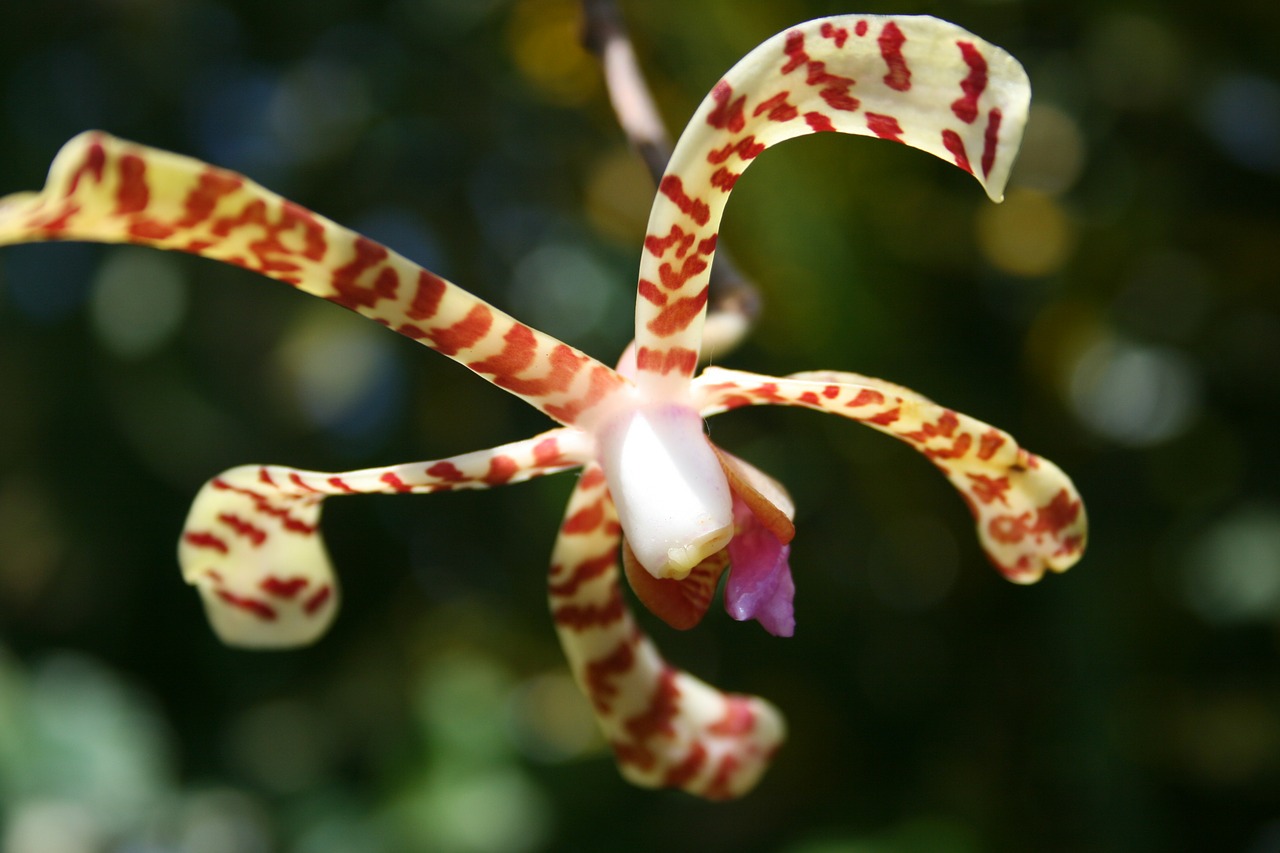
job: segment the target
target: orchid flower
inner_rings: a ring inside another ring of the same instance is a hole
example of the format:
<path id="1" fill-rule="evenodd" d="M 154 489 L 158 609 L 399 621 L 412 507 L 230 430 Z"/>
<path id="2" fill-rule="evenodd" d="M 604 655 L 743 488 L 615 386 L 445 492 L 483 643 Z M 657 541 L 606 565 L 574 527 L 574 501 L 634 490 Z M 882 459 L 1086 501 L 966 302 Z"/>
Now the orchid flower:
<path id="1" fill-rule="evenodd" d="M 974 515 L 980 543 L 997 569 L 1014 582 L 1029 583 L 1074 564 L 1085 545 L 1085 514 L 1075 488 L 1056 466 L 1020 448 L 1008 434 L 893 384 L 852 373 L 819 370 L 777 378 L 717 367 L 695 374 L 703 341 L 709 278 L 724 203 L 744 170 L 765 148 L 792 137 L 829 130 L 888 139 L 932 153 L 971 173 L 998 202 L 1020 142 L 1029 100 L 1027 75 L 1013 57 L 956 26 L 933 18 L 856 15 L 811 21 L 774 36 L 747 55 L 714 86 L 679 139 L 655 198 L 642 250 L 634 340 L 615 369 L 528 326 L 430 271 L 231 172 L 90 131 L 71 140 L 54 160 L 45 190 L 0 199 L 0 243 L 49 240 L 124 242 L 184 251 L 241 266 L 354 310 L 453 359 L 543 412 L 560 426 L 521 441 L 454 457 L 343 473 L 321 473 L 271 465 L 238 466 L 211 479 L 196 497 L 180 539 L 179 558 L 185 580 L 198 589 L 215 632 L 227 643 L 261 649 L 314 642 L 335 617 L 339 591 L 318 529 L 322 504 L 331 495 L 480 489 L 582 467 L 553 551 L 548 597 L 559 639 L 626 777 L 640 785 L 676 787 L 709 798 L 734 798 L 753 787 L 785 735 L 781 715 L 762 698 L 721 692 L 667 663 L 633 620 L 620 590 L 620 570 L 648 608 L 679 629 L 702 618 L 726 570 L 725 605 L 735 619 L 755 619 L 774 635 L 793 633 L 792 502 L 780 483 L 710 443 L 702 421 L 711 415 L 753 404 L 797 406 L 847 417 L 905 442 L 931 460 L 959 491 Z"/>

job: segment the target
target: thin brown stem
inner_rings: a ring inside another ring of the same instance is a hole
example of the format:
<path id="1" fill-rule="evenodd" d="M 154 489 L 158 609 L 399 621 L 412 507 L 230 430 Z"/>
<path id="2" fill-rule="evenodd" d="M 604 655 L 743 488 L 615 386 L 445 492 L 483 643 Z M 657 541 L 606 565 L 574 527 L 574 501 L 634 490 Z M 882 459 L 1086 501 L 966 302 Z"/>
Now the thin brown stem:
<path id="1" fill-rule="evenodd" d="M 630 143 L 644 161 L 656 185 L 661 181 L 672 151 L 670 139 L 638 63 L 620 10 L 614 0 L 583 0 L 583 43 L 601 62 L 610 99 L 619 123 Z M 759 315 L 761 300 L 758 289 L 736 268 L 722 242 L 717 248 L 711 275 L 711 293 L 709 301 L 709 322 L 718 314 L 734 314 L 739 322 L 727 324 L 745 335 Z"/>

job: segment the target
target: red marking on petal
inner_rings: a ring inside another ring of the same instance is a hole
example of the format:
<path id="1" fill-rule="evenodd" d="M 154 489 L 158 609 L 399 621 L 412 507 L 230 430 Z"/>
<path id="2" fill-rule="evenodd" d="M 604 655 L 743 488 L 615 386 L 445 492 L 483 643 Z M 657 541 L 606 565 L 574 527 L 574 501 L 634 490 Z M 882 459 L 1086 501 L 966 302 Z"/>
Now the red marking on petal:
<path id="1" fill-rule="evenodd" d="M 313 615 L 319 610 L 331 599 L 333 592 L 332 586 L 326 584 L 304 602 L 303 607 L 304 612 L 309 615 Z"/>
<path id="2" fill-rule="evenodd" d="M 554 622 L 561 627 L 580 631 L 592 627 L 603 627 L 613 624 L 622 618 L 626 612 L 620 590 L 615 586 L 607 602 L 602 605 L 580 605 L 572 604 L 554 609 L 552 615 Z"/>
<path id="3" fill-rule="evenodd" d="M 988 65 L 981 53 L 970 41 L 957 41 L 963 60 L 969 68 L 969 73 L 959 85 L 964 95 L 951 104 L 951 110 L 958 118 L 968 124 L 972 124 L 976 119 L 978 112 L 978 102 L 988 83 Z"/>
<path id="4" fill-rule="evenodd" d="M 648 322 L 646 326 L 656 337 L 666 337 L 684 330 L 704 309 L 708 299 L 709 287 L 705 287 L 695 296 L 682 298 L 663 308 L 659 315 Z"/>
<path id="5" fill-rule="evenodd" d="M 260 589 L 270 595 L 286 599 L 293 599 L 309 585 L 309 580 L 301 576 L 286 578 L 280 578 L 272 575 L 265 578 L 259 584 Z"/>
<path id="6" fill-rule="evenodd" d="M 457 482 L 464 479 L 463 473 L 451 462 L 443 461 L 438 462 L 427 468 L 425 473 L 432 477 L 450 482 Z"/>
<path id="7" fill-rule="evenodd" d="M 385 483 L 398 493 L 407 493 L 412 492 L 412 487 L 408 485 L 396 474 L 392 472 L 386 472 L 379 478 L 381 482 Z"/>
<path id="8" fill-rule="evenodd" d="M 482 479 L 488 485 L 502 485 L 509 481 L 520 469 L 519 464 L 510 456 L 498 455 L 491 458 L 489 470 Z"/>
<path id="9" fill-rule="evenodd" d="M 218 170 L 210 169 L 201 175 L 195 187 L 189 191 L 183 202 L 184 216 L 174 223 L 177 228 L 191 228 L 209 218 L 213 213 L 221 199 L 239 190 L 243 185 L 243 180 L 233 175 Z M 198 253 L 197 249 L 189 248 L 186 250 Z"/>
<path id="10" fill-rule="evenodd" d="M 503 336 L 504 345 L 500 352 L 486 359 L 471 362 L 466 366 L 479 373 L 486 373 L 504 377 L 510 377 L 526 369 L 534 362 L 537 352 L 537 342 L 534 334 L 530 328 L 522 324 L 516 323 Z"/>
<path id="11" fill-rule="evenodd" d="M 717 233 L 712 235 L 698 242 L 697 253 L 704 255 L 710 255 L 715 252 L 718 238 Z"/>
<path id="12" fill-rule="evenodd" d="M 984 132 L 984 144 L 981 162 L 984 178 L 988 176 L 994 164 L 999 138 L 999 131 L 1002 119 L 1002 111 L 998 108 L 992 108 L 988 115 L 988 122 Z"/>
<path id="13" fill-rule="evenodd" d="M 890 21 L 886 24 L 878 38 L 879 49 L 888 69 L 883 79 L 885 84 L 896 91 L 908 91 L 911 87 L 911 74 L 902 52 L 902 47 L 907 39 L 895 22 Z"/>
<path id="14" fill-rule="evenodd" d="M 826 71 L 824 62 L 810 61 L 808 68 L 807 83 L 812 86 L 823 86 L 819 94 L 832 109 L 843 111 L 857 111 L 861 101 L 849 94 L 849 90 L 856 82 L 851 78 L 832 74 Z"/>
<path id="15" fill-rule="evenodd" d="M 659 677 L 648 705 L 644 711 L 626 720 L 624 724 L 627 731 L 637 740 L 644 741 L 656 735 L 670 735 L 674 733 L 673 721 L 679 709 L 680 692 L 675 682 L 676 671 L 667 665 Z"/>
<path id="16" fill-rule="evenodd" d="M 732 778 L 742 768 L 737 756 L 732 753 L 724 753 L 714 775 L 702 793 L 703 798 L 714 801 L 721 801 L 735 799 L 741 795 L 741 791 L 735 791 L 732 786 Z"/>
<path id="17" fill-rule="evenodd" d="M 287 531 L 307 535 L 315 533 L 317 527 L 307 523 L 293 518 L 288 509 L 272 505 L 265 496 L 250 489 L 234 486 L 220 478 L 215 478 L 209 483 L 214 489 L 229 491 L 249 497 L 254 503 L 254 510 L 280 519 L 283 526 Z"/>
<path id="18" fill-rule="evenodd" d="M 645 248 L 656 257 L 661 258 L 673 246 L 677 246 L 676 256 L 681 259 L 687 252 L 695 238 L 695 234 L 691 232 L 687 233 L 678 225 L 673 225 L 667 236 L 659 238 L 653 235 L 646 236 L 644 243 Z"/>
<path id="19" fill-rule="evenodd" d="M 1008 544 L 1014 544 L 1024 539 L 1028 531 L 1029 513 L 1024 513 L 1020 516 L 1004 515 L 993 517 L 988 523 L 988 534 L 997 541 Z"/>
<path id="20" fill-rule="evenodd" d="M 578 484 L 578 488 L 584 490 L 594 488 L 605 483 L 606 479 L 605 475 L 602 469 L 598 468 L 593 468 L 584 473 L 580 478 Z"/>
<path id="21" fill-rule="evenodd" d="M 316 492 L 321 491 L 309 485 L 302 479 L 299 473 L 295 472 L 291 472 L 289 475 L 290 482 L 300 489 L 306 492 Z"/>
<path id="22" fill-rule="evenodd" d="M 753 112 L 753 116 L 757 117 L 763 114 L 771 121 L 784 122 L 794 119 L 798 114 L 798 109 L 787 101 L 789 92 L 782 91 L 763 101 L 757 105 Z"/>
<path id="23" fill-rule="evenodd" d="M 825 22 L 820 29 L 820 34 L 824 37 L 833 40 L 837 48 L 842 48 L 847 40 L 849 33 L 846 28 L 837 28 L 829 22 Z"/>
<path id="24" fill-rule="evenodd" d="M 533 447 L 534 465 L 538 467 L 549 467 L 560 464 L 563 460 L 563 456 L 556 438 L 546 438 Z"/>
<path id="25" fill-rule="evenodd" d="M 274 621 L 277 617 L 277 611 L 267 603 L 257 599 L 237 595 L 225 590 L 217 590 L 216 593 L 220 599 L 234 607 L 241 609 L 265 621 Z"/>
<path id="26" fill-rule="evenodd" d="M 683 263 L 678 271 L 670 264 L 664 263 L 659 267 L 659 276 L 661 284 L 669 290 L 678 290 L 685 285 L 689 279 L 704 272 L 708 267 L 707 262 L 697 255 L 693 255 L 684 259 Z M 738 176 L 734 174 L 730 179 L 730 188 Z M 713 184 L 717 181 L 717 177 L 713 176 L 712 180 Z M 726 172 L 722 168 L 719 172 Z"/>
<path id="27" fill-rule="evenodd" d="M 267 533 L 260 528 L 232 513 L 223 513 L 218 516 L 218 520 L 223 524 L 229 527 L 238 535 L 248 539 L 255 547 L 263 545 L 267 538 Z"/>
<path id="28" fill-rule="evenodd" d="M 184 534 L 183 539 L 188 545 L 199 548 L 204 548 L 214 550 L 224 554 L 229 553 L 229 548 L 226 542 L 219 537 L 209 532 L 189 532 Z"/>
<path id="29" fill-rule="evenodd" d="M 740 174 L 732 172 L 725 167 L 721 167 L 711 176 L 711 184 L 716 188 L 721 190 L 726 193 L 730 192 L 740 176 Z"/>
<path id="30" fill-rule="evenodd" d="M 828 399 L 833 399 L 840 395 L 841 388 L 837 385 L 828 385 L 823 388 L 822 396 Z"/>
<path id="31" fill-rule="evenodd" d="M 767 146 L 765 144 L 756 142 L 754 135 L 749 135 L 734 142 L 727 144 L 720 149 L 710 151 L 706 157 L 708 164 L 717 165 L 722 163 L 735 153 L 744 161 L 752 160 L 765 150 Z M 760 114 L 757 107 L 756 115 Z"/>
<path id="32" fill-rule="evenodd" d="M 903 131 L 895 117 L 867 112 L 866 117 L 867 128 L 878 137 L 902 143 L 901 135 Z"/>
<path id="33" fill-rule="evenodd" d="M 1082 502 L 1078 500 L 1072 501 L 1070 493 L 1064 488 L 1057 493 L 1049 504 L 1037 509 L 1036 521 L 1031 529 L 1031 533 L 1041 533 L 1045 532 L 1056 534 L 1077 521 L 1082 507 Z"/>
<path id="34" fill-rule="evenodd" d="M 561 531 L 566 534 L 585 534 L 594 531 L 602 522 L 604 518 L 604 498 L 602 497 L 589 506 L 578 511 L 564 521 L 561 527 Z"/>
<path id="35" fill-rule="evenodd" d="M 710 217 L 710 208 L 702 201 L 688 196 L 685 192 L 681 178 L 674 175 L 667 175 L 660 181 L 659 192 L 673 202 L 684 213 L 689 216 L 699 225 L 706 225 Z"/>
<path id="36" fill-rule="evenodd" d="M 575 567 L 569 577 L 562 581 L 549 584 L 548 591 L 550 595 L 560 597 L 569 597 L 576 595 L 582 585 L 602 576 L 614 568 L 617 560 L 616 548 L 610 547 L 605 553 L 580 561 Z M 553 575 L 559 572 L 553 571 Z"/>
<path id="37" fill-rule="evenodd" d="M 993 428 L 983 435 L 980 440 L 979 450 L 977 454 L 978 458 L 984 461 L 989 460 L 995 453 L 998 449 L 1006 443 L 1005 437 L 998 431 Z"/>
<path id="38" fill-rule="evenodd" d="M 694 778 L 707 762 L 707 749 L 701 742 L 694 741 L 691 745 L 686 757 L 678 764 L 670 768 L 665 775 L 662 784 L 666 787 L 682 787 Z"/>
<path id="39" fill-rule="evenodd" d="M 594 707 L 603 714 L 610 710 L 610 700 L 617 696 L 618 689 L 614 682 L 616 676 L 625 675 L 635 665 L 634 639 L 626 638 L 620 642 L 609 652 L 602 657 L 591 661 L 586 667 L 584 680 L 587 693 Z"/>
<path id="40" fill-rule="evenodd" d="M 117 165 L 120 175 L 120 185 L 116 194 L 117 203 L 115 214 L 120 215 L 140 212 L 146 208 L 150 199 L 150 192 L 145 179 L 146 165 L 142 158 L 133 154 L 125 154 L 120 157 Z"/>
<path id="41" fill-rule="evenodd" d="M 953 156 L 957 166 L 972 174 L 972 170 L 963 141 L 955 131 L 947 129 L 942 131 L 942 140 L 945 147 Z"/>
<path id="42" fill-rule="evenodd" d="M 583 412 L 591 408 L 619 387 L 622 382 L 616 373 L 603 365 L 597 364 L 591 370 L 587 394 L 581 398 L 562 404 L 550 404 L 544 406 L 544 410 L 548 415 L 565 423 L 571 423 Z"/>
<path id="43" fill-rule="evenodd" d="M 815 406 L 820 405 L 821 400 L 818 394 L 812 391 L 805 391 L 797 400 L 802 403 Z"/>
<path id="44" fill-rule="evenodd" d="M 727 705 L 725 715 L 718 721 L 708 727 L 708 732 L 715 735 L 735 737 L 748 734 L 755 728 L 756 716 L 747 697 L 736 694 L 729 694 L 724 697 Z"/>
<path id="45" fill-rule="evenodd" d="M 91 176 L 95 183 L 101 183 L 103 179 L 106 156 L 105 148 L 100 142 L 95 141 L 87 148 L 84 161 L 80 164 L 73 174 L 69 182 L 66 197 L 70 197 L 78 190 L 80 179 L 86 175 Z"/>
<path id="46" fill-rule="evenodd" d="M 525 379 L 507 373 L 494 373 L 493 382 L 498 386 L 525 396 L 539 397 L 567 391 L 578 373 L 588 362 L 589 358 L 576 352 L 565 344 L 558 344 L 549 357 L 550 369 L 546 376 Z"/>
<path id="47" fill-rule="evenodd" d="M 330 486 L 348 494 L 358 494 L 359 492 L 355 489 L 351 487 L 340 477 L 335 476 L 330 478 L 326 481 Z"/>
<path id="48" fill-rule="evenodd" d="M 782 75 L 788 74 L 803 65 L 809 62 L 809 57 L 804 47 L 805 43 L 805 34 L 799 30 L 788 33 L 784 45 L 784 54 L 788 60 L 781 70 Z"/>
<path id="49" fill-rule="evenodd" d="M 427 320 L 433 317 L 438 310 L 442 298 L 447 288 L 447 283 L 439 277 L 423 269 L 419 274 L 414 295 L 405 312 L 410 319 L 419 320 Z"/>
<path id="50" fill-rule="evenodd" d="M 976 498 L 983 503 L 989 504 L 998 500 L 1001 504 L 1008 506 L 1008 501 L 1005 494 L 1010 488 L 1010 483 L 1007 477 L 992 478 L 986 475 L 969 473 L 965 475 L 971 480 L 971 491 Z"/>
<path id="51" fill-rule="evenodd" d="M 966 455 L 971 448 L 973 441 L 972 435 L 968 433 L 963 433 L 956 437 L 949 448 L 927 448 L 922 451 L 923 455 L 931 459 L 958 459 Z"/>
<path id="52" fill-rule="evenodd" d="M 432 348 L 448 356 L 456 355 L 460 350 L 473 346 L 487 334 L 493 323 L 492 311 L 486 305 L 475 305 L 463 319 L 446 328 L 426 330 L 425 337 L 430 340 Z"/>
<path id="53" fill-rule="evenodd" d="M 715 106 L 707 118 L 708 125 L 718 129 L 726 129 L 733 133 L 741 132 L 745 124 L 744 110 L 745 96 L 740 96 L 735 100 L 731 100 L 733 96 L 732 87 L 726 82 L 722 80 L 716 84 L 711 93 Z"/>
<path id="54" fill-rule="evenodd" d="M 172 227 L 153 220 L 146 219 L 131 223 L 127 229 L 129 236 L 143 241 L 157 241 L 166 239 L 176 233 L 176 229 Z"/>
<path id="55" fill-rule="evenodd" d="M 837 130 L 828 117 L 821 113 L 814 111 L 805 113 L 804 118 L 807 124 L 813 132 L 832 132 Z"/>
<path id="56" fill-rule="evenodd" d="M 386 266 L 377 272 L 372 285 L 363 285 L 358 282 L 365 273 L 376 268 L 389 257 L 389 250 L 367 238 L 358 237 L 354 244 L 355 258 L 332 273 L 332 284 L 336 292 L 331 301 L 353 310 L 362 307 L 372 307 L 381 300 L 395 298 L 399 284 L 399 279 L 395 269 Z"/>
<path id="57" fill-rule="evenodd" d="M 868 30 L 868 22 L 865 20 L 858 20 L 855 25 L 855 34 L 860 37 L 865 36 Z"/>
<path id="58" fill-rule="evenodd" d="M 646 772 L 650 771 L 656 763 L 656 757 L 650 749 L 642 745 L 618 741 L 611 741 L 610 745 L 614 752 L 618 764 L 632 766 Z"/>
<path id="59" fill-rule="evenodd" d="M 881 412 L 867 419 L 868 423 L 884 426 L 890 425 L 898 420 L 901 414 L 901 406 Z"/>
<path id="60" fill-rule="evenodd" d="M 638 295 L 655 305 L 660 307 L 666 304 L 668 300 L 667 295 L 659 289 L 657 285 L 646 279 L 640 279 L 638 285 Z"/>

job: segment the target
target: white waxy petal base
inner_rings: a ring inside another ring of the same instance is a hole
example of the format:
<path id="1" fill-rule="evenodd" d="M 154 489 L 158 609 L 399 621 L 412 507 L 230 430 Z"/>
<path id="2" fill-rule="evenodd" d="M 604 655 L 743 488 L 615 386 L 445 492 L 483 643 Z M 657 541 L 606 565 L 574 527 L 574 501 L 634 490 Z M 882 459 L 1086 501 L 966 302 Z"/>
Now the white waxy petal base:
<path id="1" fill-rule="evenodd" d="M 598 451 L 626 538 L 641 565 L 654 577 L 682 579 L 702 561 L 725 547 L 733 535 L 732 500 L 728 483 L 717 458 L 705 436 L 700 415 L 691 408 L 676 404 L 662 404 L 626 412 L 604 426 L 598 434 Z"/>

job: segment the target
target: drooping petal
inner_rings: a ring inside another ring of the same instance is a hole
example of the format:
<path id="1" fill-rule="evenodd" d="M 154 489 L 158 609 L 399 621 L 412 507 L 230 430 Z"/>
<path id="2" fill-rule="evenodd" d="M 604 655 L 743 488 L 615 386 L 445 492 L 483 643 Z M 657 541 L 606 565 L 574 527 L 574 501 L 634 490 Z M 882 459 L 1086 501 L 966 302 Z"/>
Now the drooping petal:
<path id="1" fill-rule="evenodd" d="M 644 787 L 675 787 L 711 800 L 742 796 L 756 784 L 786 734 L 782 717 L 772 705 L 758 697 L 723 693 L 667 663 L 635 623 L 623 599 L 618 576 L 619 525 L 602 470 L 594 465 L 587 467 L 570 500 L 553 555 L 549 579 L 549 600 L 557 631 L 577 681 L 591 703 L 604 734 L 614 750 L 623 776 Z"/>
<path id="2" fill-rule="evenodd" d="M 1056 465 L 1019 447 L 1007 433 L 941 406 L 901 386 L 851 373 L 816 371 L 779 378 L 709 367 L 693 384 L 702 401 L 701 412 L 707 416 L 742 406 L 766 404 L 799 406 L 849 417 L 908 443 L 932 461 L 960 492 L 975 516 L 979 538 L 989 558 L 1006 577 L 1020 584 L 1039 581 L 1045 570 L 1065 571 L 1079 559 L 1086 543 L 1087 525 L 1083 504 L 1072 482 Z"/>
<path id="3" fill-rule="evenodd" d="M 793 604 L 795 589 L 789 565 L 790 546 L 786 544 L 760 519 L 746 502 L 735 495 L 734 511 L 736 526 L 735 534 L 727 548 L 731 566 L 725 589 L 725 608 L 731 617 L 740 621 L 755 619 L 772 635 L 788 637 L 794 635 L 795 623 Z"/>
<path id="4" fill-rule="evenodd" d="M 319 528 L 322 500 L 331 495 L 371 493 L 420 493 L 483 488 L 515 482 L 581 465 L 589 456 L 589 443 L 578 430 L 562 428 L 517 443 L 445 459 L 336 474 L 296 470 L 281 466 L 240 466 L 215 477 L 202 488 L 189 512 L 179 546 L 179 560 L 185 580 L 199 589 L 215 633 L 228 644 L 258 648 L 286 647 L 309 644 L 322 635 L 334 617 L 338 602 L 337 586 Z"/>
<path id="5" fill-rule="evenodd" d="M 789 543 L 795 536 L 794 518 L 795 508 L 793 500 L 783 485 L 759 469 L 742 459 L 712 444 L 727 477 L 734 497 L 734 511 L 735 523 L 741 526 L 739 503 L 743 504 L 757 521 L 765 526 L 783 544 Z"/>
<path id="6" fill-rule="evenodd" d="M 729 564 L 729 552 L 726 547 L 706 558 L 684 578 L 656 578 L 645 570 L 624 538 L 622 549 L 623 568 L 632 591 L 650 612 L 676 630 L 688 630 L 699 624 L 709 608 L 722 575 Z"/>
<path id="7" fill-rule="evenodd" d="M 992 199 L 999 200 L 1020 141 L 1030 96 L 1029 82 L 1019 63 L 1004 51 L 952 24 L 934 18 L 858 15 L 809 21 L 767 40 L 732 68 L 703 101 L 677 143 L 651 212 L 640 269 L 636 314 L 638 381 L 652 396 L 680 395 L 695 371 L 708 292 L 709 271 L 723 209 L 732 187 L 751 162 L 769 146 L 796 136 L 825 130 L 895 140 L 948 160 L 977 177 Z"/>
<path id="8" fill-rule="evenodd" d="M 450 357 L 566 425 L 590 419 L 597 404 L 628 384 L 609 367 L 553 338 L 520 323 L 475 296 L 376 243 L 276 195 L 244 177 L 182 156 L 142 146 L 90 131 L 67 142 L 54 161 L 44 191 L 0 197 L 0 244 L 60 239 L 134 243 L 189 252 L 250 269 L 349 308 Z"/>

